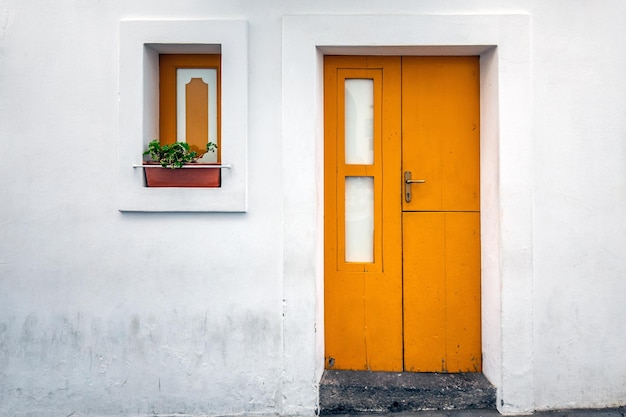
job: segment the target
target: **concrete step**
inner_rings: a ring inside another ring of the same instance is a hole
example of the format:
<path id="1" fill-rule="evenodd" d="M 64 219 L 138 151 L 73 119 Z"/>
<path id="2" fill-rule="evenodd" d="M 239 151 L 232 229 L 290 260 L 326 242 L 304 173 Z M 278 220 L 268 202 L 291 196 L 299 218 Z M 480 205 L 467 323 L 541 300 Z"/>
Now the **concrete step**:
<path id="1" fill-rule="evenodd" d="M 429 373 L 345 371 L 325 370 L 320 385 L 320 414 L 326 415 L 333 414 L 378 413 L 435 410 L 461 410 L 496 409 L 496 390 L 481 373 L 442 374 Z"/>

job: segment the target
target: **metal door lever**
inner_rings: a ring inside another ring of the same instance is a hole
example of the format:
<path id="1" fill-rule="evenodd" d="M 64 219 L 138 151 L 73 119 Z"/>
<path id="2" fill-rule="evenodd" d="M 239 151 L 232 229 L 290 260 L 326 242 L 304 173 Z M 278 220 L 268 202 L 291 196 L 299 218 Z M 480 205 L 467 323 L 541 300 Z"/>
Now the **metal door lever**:
<path id="1" fill-rule="evenodd" d="M 411 184 L 416 183 L 425 183 L 426 181 L 427 180 L 419 179 L 411 179 L 412 174 L 411 171 L 405 171 L 404 173 L 405 199 L 407 203 L 411 203 Z"/>

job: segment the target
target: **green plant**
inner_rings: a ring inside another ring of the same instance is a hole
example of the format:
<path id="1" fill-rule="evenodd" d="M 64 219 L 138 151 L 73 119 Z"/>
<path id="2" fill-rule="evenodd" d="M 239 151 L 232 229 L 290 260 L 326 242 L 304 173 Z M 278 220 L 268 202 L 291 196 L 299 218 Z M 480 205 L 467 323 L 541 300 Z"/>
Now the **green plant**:
<path id="1" fill-rule="evenodd" d="M 149 143 L 148 148 L 142 155 L 149 155 L 152 161 L 160 163 L 162 167 L 168 167 L 172 169 L 181 168 L 184 164 L 194 162 L 197 160 L 198 156 L 195 151 L 191 151 L 189 145 L 184 142 L 177 142 L 170 144 L 161 145 L 157 139 L 155 139 Z M 212 142 L 208 142 L 206 148 L 207 151 L 213 152 L 217 149 L 217 145 Z"/>
<path id="2" fill-rule="evenodd" d="M 216 144 L 212 142 L 208 142 L 206 146 L 206 151 L 209 152 L 215 152 L 217 149 L 217 144 Z"/>

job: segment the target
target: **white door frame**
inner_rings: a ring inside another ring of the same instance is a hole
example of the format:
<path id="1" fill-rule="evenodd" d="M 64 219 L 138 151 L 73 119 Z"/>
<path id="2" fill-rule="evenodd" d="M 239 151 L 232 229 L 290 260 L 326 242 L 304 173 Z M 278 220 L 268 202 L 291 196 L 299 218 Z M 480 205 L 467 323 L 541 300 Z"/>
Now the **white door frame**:
<path id="1" fill-rule="evenodd" d="M 306 412 L 317 402 L 316 386 L 324 368 L 323 313 L 323 54 L 410 55 L 480 55 L 481 77 L 481 208 L 482 332 L 483 372 L 498 389 L 498 410 L 506 414 L 525 413 L 534 411 L 532 297 L 533 266 L 531 93 L 530 52 L 530 16 L 523 14 L 508 15 L 300 15 L 283 16 L 282 109 L 283 214 L 284 218 L 283 243 L 284 353 L 283 414 Z"/>

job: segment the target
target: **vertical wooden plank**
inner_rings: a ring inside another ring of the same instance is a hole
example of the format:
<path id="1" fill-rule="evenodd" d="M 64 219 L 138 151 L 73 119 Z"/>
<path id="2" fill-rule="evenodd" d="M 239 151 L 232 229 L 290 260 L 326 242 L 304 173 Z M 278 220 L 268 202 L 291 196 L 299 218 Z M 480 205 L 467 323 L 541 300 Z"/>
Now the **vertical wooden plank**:
<path id="1" fill-rule="evenodd" d="M 363 370 L 368 368 L 365 328 L 366 328 L 364 302 L 366 297 L 365 286 L 365 278 L 356 274 L 343 273 L 345 274 L 333 274 L 332 278 L 326 280 L 325 289 L 325 347 L 326 367 L 330 369 L 340 369 Z"/>
<path id="2" fill-rule="evenodd" d="M 446 338 L 446 266 L 445 213 L 426 213 L 404 212 L 403 217 L 404 232 L 403 236 L 404 324 L 404 354 L 405 370 L 413 372 L 446 372 L 445 358 Z"/>
<path id="3" fill-rule="evenodd" d="M 367 342 L 369 370 L 380 371 L 399 371 L 403 370 L 402 313 L 402 265 L 401 190 L 398 186 L 401 156 L 401 61 L 399 57 L 367 57 L 367 68 L 382 68 L 382 87 L 375 99 L 377 120 L 380 125 L 379 139 L 375 145 L 375 161 L 377 176 L 375 180 L 375 189 L 379 196 L 380 209 L 377 214 L 378 235 L 382 244 L 377 248 L 375 255 L 382 266 L 381 273 L 369 276 L 369 310 L 367 316 L 368 338 Z"/>
<path id="4" fill-rule="evenodd" d="M 169 144 L 177 142 L 176 131 L 176 55 L 160 55 L 159 60 L 160 64 L 159 69 L 159 140 L 161 144 Z"/>
<path id="5" fill-rule="evenodd" d="M 441 69 L 445 82 L 442 81 L 441 95 L 446 98 L 441 110 L 442 114 L 441 126 L 447 126 L 446 131 L 440 136 L 445 142 L 446 152 L 442 154 L 442 173 L 445 185 L 443 194 L 442 209 L 448 211 L 480 211 L 480 176 L 479 159 L 480 147 L 479 64 L 478 57 L 449 57 L 450 62 L 446 61 Z"/>
<path id="6" fill-rule="evenodd" d="M 446 227 L 445 231 L 446 241 L 446 325 L 447 331 L 446 344 L 447 372 L 481 372 L 481 333 L 480 328 L 481 306 L 480 287 L 481 283 L 480 272 L 480 214 L 476 212 L 447 212 L 446 217 Z"/>

